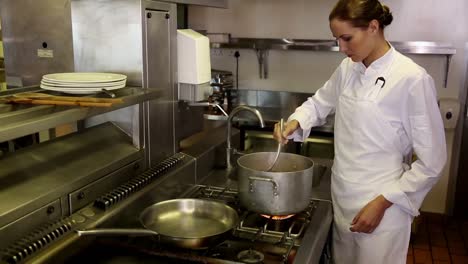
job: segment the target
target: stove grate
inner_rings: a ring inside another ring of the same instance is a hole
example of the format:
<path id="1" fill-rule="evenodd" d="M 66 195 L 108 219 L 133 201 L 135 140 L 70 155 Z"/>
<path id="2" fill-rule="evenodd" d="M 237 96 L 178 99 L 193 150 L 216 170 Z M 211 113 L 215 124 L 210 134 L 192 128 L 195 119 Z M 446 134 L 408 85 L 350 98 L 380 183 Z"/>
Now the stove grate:
<path id="1" fill-rule="evenodd" d="M 189 194 L 189 197 L 218 200 L 226 203 L 238 211 L 239 215 L 241 215 L 239 224 L 235 230 L 234 235 L 246 239 L 270 243 L 280 243 L 300 245 L 301 239 L 310 221 L 317 203 L 311 199 L 307 208 L 303 211 L 287 219 L 279 220 L 267 219 L 256 213 L 248 211 L 241 207 L 238 202 L 238 191 L 234 189 L 211 186 L 203 185 L 197 185 L 195 189 Z"/>

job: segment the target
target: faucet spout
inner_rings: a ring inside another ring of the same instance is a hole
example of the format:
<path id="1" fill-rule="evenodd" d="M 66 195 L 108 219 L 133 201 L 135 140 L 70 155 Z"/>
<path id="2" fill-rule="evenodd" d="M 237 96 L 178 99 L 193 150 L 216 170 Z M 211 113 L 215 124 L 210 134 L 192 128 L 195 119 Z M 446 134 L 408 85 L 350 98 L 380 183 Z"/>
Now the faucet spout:
<path id="1" fill-rule="evenodd" d="M 247 111 L 251 112 L 256 115 L 260 123 L 260 125 L 263 129 L 265 126 L 265 124 L 262 116 L 260 112 L 256 109 L 251 107 L 245 106 L 239 106 L 234 109 L 233 109 L 228 118 L 227 125 L 227 138 L 226 159 L 226 165 L 228 170 L 232 169 L 233 167 L 231 159 L 231 155 L 233 154 L 234 150 L 232 147 L 231 141 L 232 129 L 232 121 L 235 115 L 236 116 L 239 112 L 243 111 Z"/>

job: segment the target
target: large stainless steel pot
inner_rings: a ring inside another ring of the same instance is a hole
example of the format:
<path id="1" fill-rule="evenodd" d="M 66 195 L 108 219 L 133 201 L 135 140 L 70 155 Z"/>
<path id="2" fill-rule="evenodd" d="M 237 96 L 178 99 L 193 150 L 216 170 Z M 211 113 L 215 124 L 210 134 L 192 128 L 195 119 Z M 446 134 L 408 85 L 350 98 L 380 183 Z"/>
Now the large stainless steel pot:
<path id="1" fill-rule="evenodd" d="M 273 169 L 269 172 L 265 171 L 273 161 L 276 154 L 275 152 L 259 152 L 242 156 L 238 160 L 238 179 L 239 197 L 242 205 L 252 211 L 263 214 L 274 215 L 287 215 L 297 213 L 305 209 L 308 205 L 311 197 L 313 177 L 313 161 L 309 158 L 299 155 L 287 153 L 282 153 Z"/>
<path id="2" fill-rule="evenodd" d="M 220 202 L 211 201 L 199 199 L 175 199 L 157 203 L 145 209 L 140 215 L 140 221 L 145 229 L 120 228 L 79 230 L 77 232 L 79 236 L 110 235 L 151 236 L 159 236 L 161 242 L 171 244 L 180 247 L 194 249 L 202 249 L 207 248 L 228 232 L 235 228 L 238 222 L 238 214 L 234 209 Z"/>

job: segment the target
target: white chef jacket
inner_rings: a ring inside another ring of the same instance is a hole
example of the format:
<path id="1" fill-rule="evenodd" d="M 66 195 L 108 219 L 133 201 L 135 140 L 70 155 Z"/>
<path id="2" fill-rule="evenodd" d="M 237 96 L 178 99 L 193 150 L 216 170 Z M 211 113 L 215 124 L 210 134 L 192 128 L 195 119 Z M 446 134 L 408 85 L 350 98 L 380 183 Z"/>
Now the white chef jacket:
<path id="1" fill-rule="evenodd" d="M 311 97 L 305 102 L 289 117 L 288 121 L 295 119 L 299 122 L 300 128 L 289 137 L 297 141 L 304 141 L 308 136 L 312 127 L 324 125 L 327 115 L 334 113 L 340 95 L 344 86 L 353 87 L 352 94 L 358 98 L 376 98 L 377 104 L 383 116 L 398 133 L 400 140 L 399 148 L 402 158 L 413 150 L 418 159 L 411 164 L 410 169 L 405 171 L 398 180 L 389 186 L 385 186 L 381 194 L 388 200 L 412 216 L 419 216 L 419 209 L 425 196 L 437 181 L 445 164 L 447 156 L 444 129 L 436 98 L 436 92 L 433 79 L 424 69 L 391 47 L 389 51 L 366 68 L 362 62 L 354 62 L 349 58 L 344 59 L 328 81 Z M 391 72 L 386 74 L 385 83 L 382 88 L 383 81 L 378 81 L 375 86 L 360 85 L 367 78 L 374 78 L 389 67 L 392 63 Z M 335 152 L 340 150 L 335 144 Z"/>

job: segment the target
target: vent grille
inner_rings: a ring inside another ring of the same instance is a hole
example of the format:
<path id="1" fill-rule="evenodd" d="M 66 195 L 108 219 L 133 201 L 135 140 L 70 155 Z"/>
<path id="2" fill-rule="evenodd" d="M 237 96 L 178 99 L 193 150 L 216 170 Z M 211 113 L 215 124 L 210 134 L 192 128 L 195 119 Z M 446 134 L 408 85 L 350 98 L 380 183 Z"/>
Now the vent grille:
<path id="1" fill-rule="evenodd" d="M 16 242 L 10 246 L 2 252 L 2 260 L 8 263 L 15 264 L 20 262 L 37 251 L 41 249 L 50 243 L 61 237 L 69 232 L 76 223 L 72 218 L 66 218 L 61 221 L 49 224 L 34 231 L 20 240 Z"/>
<path id="2" fill-rule="evenodd" d="M 141 189 L 146 186 L 159 176 L 175 166 L 182 161 L 185 155 L 181 153 L 179 153 L 163 161 L 155 167 L 151 168 L 147 171 L 125 183 L 95 200 L 94 205 L 96 207 L 103 210 L 106 210 L 115 204 L 127 197 L 131 194 Z"/>

